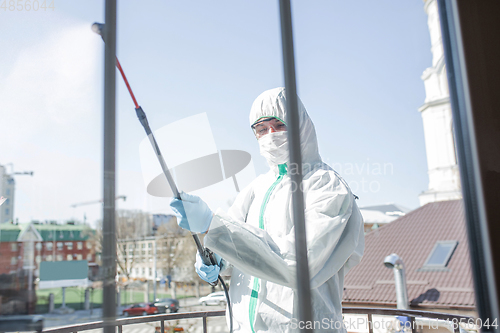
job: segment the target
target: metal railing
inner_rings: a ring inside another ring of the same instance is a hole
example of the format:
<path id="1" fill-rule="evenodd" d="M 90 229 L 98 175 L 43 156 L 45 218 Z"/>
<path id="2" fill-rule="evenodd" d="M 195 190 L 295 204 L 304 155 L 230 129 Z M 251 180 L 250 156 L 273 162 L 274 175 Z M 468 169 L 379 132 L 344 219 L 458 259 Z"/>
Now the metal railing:
<path id="1" fill-rule="evenodd" d="M 471 319 L 474 321 L 473 317 L 454 314 L 450 314 L 415 310 L 404 310 L 381 308 L 356 308 L 351 307 L 347 308 L 343 308 L 343 314 L 352 314 L 367 315 L 368 333 L 373 333 L 373 315 L 394 316 L 404 316 L 410 318 L 412 333 L 416 333 L 418 326 L 416 322 L 416 318 L 423 318 L 435 320 L 442 320 L 454 323 L 453 328 L 455 333 L 460 333 L 460 323 L 469 323 Z M 225 315 L 225 310 L 218 311 L 209 311 L 167 314 L 155 315 L 133 318 L 127 318 L 117 319 L 114 326 L 118 327 L 118 333 L 123 333 L 123 326 L 151 322 L 160 322 L 160 332 L 165 333 L 165 321 L 198 318 L 202 318 L 203 322 L 203 332 L 207 333 L 207 317 L 219 317 Z M 75 333 L 88 330 L 103 328 L 109 325 L 102 321 L 93 322 L 43 330 L 44 333 Z"/>
<path id="2" fill-rule="evenodd" d="M 453 327 L 455 333 L 460 333 L 460 323 L 468 323 L 475 318 L 461 315 L 415 310 L 408 310 L 384 308 L 350 308 L 343 308 L 342 313 L 345 314 L 363 314 L 367 315 L 368 329 L 369 333 L 373 333 L 373 315 L 394 316 L 401 316 L 408 317 L 410 320 L 412 333 L 416 333 L 418 326 L 416 322 L 416 318 L 423 318 L 437 320 L 443 320 L 455 324 Z"/>
<path id="3" fill-rule="evenodd" d="M 74 333 L 89 330 L 101 328 L 108 326 L 114 326 L 118 327 L 118 333 L 122 333 L 123 327 L 127 325 L 138 324 L 152 322 L 160 322 L 161 333 L 165 333 L 165 321 L 177 320 L 182 319 L 202 318 L 203 322 L 203 332 L 207 333 L 207 317 L 219 317 L 225 315 L 225 310 L 220 310 L 218 311 L 211 311 L 193 312 L 169 314 L 164 314 L 147 316 L 132 318 L 127 318 L 117 319 L 114 325 L 109 325 L 103 321 L 99 321 L 56 328 L 50 328 L 42 331 L 45 333 Z"/>

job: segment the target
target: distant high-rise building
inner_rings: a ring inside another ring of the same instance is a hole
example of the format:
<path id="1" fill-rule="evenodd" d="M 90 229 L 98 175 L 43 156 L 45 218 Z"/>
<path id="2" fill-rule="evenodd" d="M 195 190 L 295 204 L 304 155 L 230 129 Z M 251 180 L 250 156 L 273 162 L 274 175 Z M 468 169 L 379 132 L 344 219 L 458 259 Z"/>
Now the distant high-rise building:
<path id="1" fill-rule="evenodd" d="M 7 199 L 1 207 L 0 205 L 0 223 L 8 222 L 13 220 L 15 183 L 13 176 L 7 173 L 5 166 L 0 165 L 0 196 L 7 198 Z"/>
<path id="2" fill-rule="evenodd" d="M 421 78 L 424 82 L 426 95 L 425 102 L 419 109 L 422 115 L 425 139 L 428 166 L 429 184 L 428 189 L 419 195 L 420 204 L 424 205 L 431 202 L 461 199 L 461 188 L 454 139 L 451 109 L 441 33 L 440 23 L 437 4 L 437 0 L 424 0 L 424 8 L 428 16 L 428 25 L 431 39 L 432 65 L 424 71 Z"/>

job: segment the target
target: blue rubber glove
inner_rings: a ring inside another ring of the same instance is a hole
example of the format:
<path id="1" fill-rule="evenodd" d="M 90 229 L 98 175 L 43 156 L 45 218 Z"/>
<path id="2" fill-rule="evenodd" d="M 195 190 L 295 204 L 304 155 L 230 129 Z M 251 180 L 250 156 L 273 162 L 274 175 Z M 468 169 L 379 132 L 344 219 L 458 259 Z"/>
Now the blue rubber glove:
<path id="1" fill-rule="evenodd" d="M 180 194 L 182 201 L 174 197 L 170 203 L 170 206 L 177 218 L 178 225 L 182 228 L 197 233 L 203 233 L 207 231 L 210 225 L 213 215 L 212 211 L 210 210 L 208 206 L 200 197 L 182 192 Z"/>
<path id="2" fill-rule="evenodd" d="M 197 253 L 195 267 L 196 271 L 201 279 L 209 283 L 215 282 L 218 278 L 218 277 L 220 270 L 220 263 L 222 258 L 216 254 L 215 253 L 216 262 L 217 260 L 217 265 L 205 265 L 199 253 Z"/>

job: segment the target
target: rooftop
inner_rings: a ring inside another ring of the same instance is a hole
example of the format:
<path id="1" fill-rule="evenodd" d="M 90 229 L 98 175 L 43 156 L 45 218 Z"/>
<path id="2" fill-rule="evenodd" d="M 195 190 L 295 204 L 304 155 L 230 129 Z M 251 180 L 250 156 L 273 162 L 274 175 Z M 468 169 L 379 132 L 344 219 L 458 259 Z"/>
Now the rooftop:
<path id="1" fill-rule="evenodd" d="M 80 225 L 62 224 L 32 224 L 40 234 L 44 241 L 48 241 L 57 240 L 66 241 L 87 240 L 92 230 L 89 226 L 81 224 Z M 20 233 L 31 224 L 29 223 L 17 224 L 3 223 L 0 226 L 0 242 L 11 242 L 16 241 Z"/>
<path id="2" fill-rule="evenodd" d="M 372 206 L 360 207 L 360 211 L 363 217 L 365 224 L 376 223 L 380 225 L 388 223 L 393 221 L 411 211 L 411 210 L 401 205 L 392 203 L 377 205 Z"/>
<path id="3" fill-rule="evenodd" d="M 396 305 L 396 295 L 393 271 L 384 266 L 383 261 L 386 256 L 395 253 L 400 256 L 405 263 L 408 295 L 412 307 L 453 308 L 468 308 L 473 309 L 475 305 L 474 293 L 462 200 L 456 200 L 430 203 L 413 211 L 394 221 L 366 234 L 365 239 L 365 253 L 362 261 L 346 275 L 343 302 L 379 305 Z M 425 265 L 437 243 L 437 242 L 454 241 L 440 244 L 458 244 L 449 258 L 447 264 L 442 267 L 429 267 Z"/>

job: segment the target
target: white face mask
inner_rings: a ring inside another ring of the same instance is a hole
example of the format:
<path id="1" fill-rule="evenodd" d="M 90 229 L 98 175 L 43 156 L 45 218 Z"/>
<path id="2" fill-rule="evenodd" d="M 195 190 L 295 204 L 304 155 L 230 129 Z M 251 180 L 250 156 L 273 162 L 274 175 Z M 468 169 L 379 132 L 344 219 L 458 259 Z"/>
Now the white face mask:
<path id="1" fill-rule="evenodd" d="M 287 163 L 289 158 L 289 153 L 287 137 L 287 131 L 282 131 L 280 132 L 275 132 L 265 135 L 258 140 L 261 155 L 267 159 L 268 163 L 276 165 Z"/>

